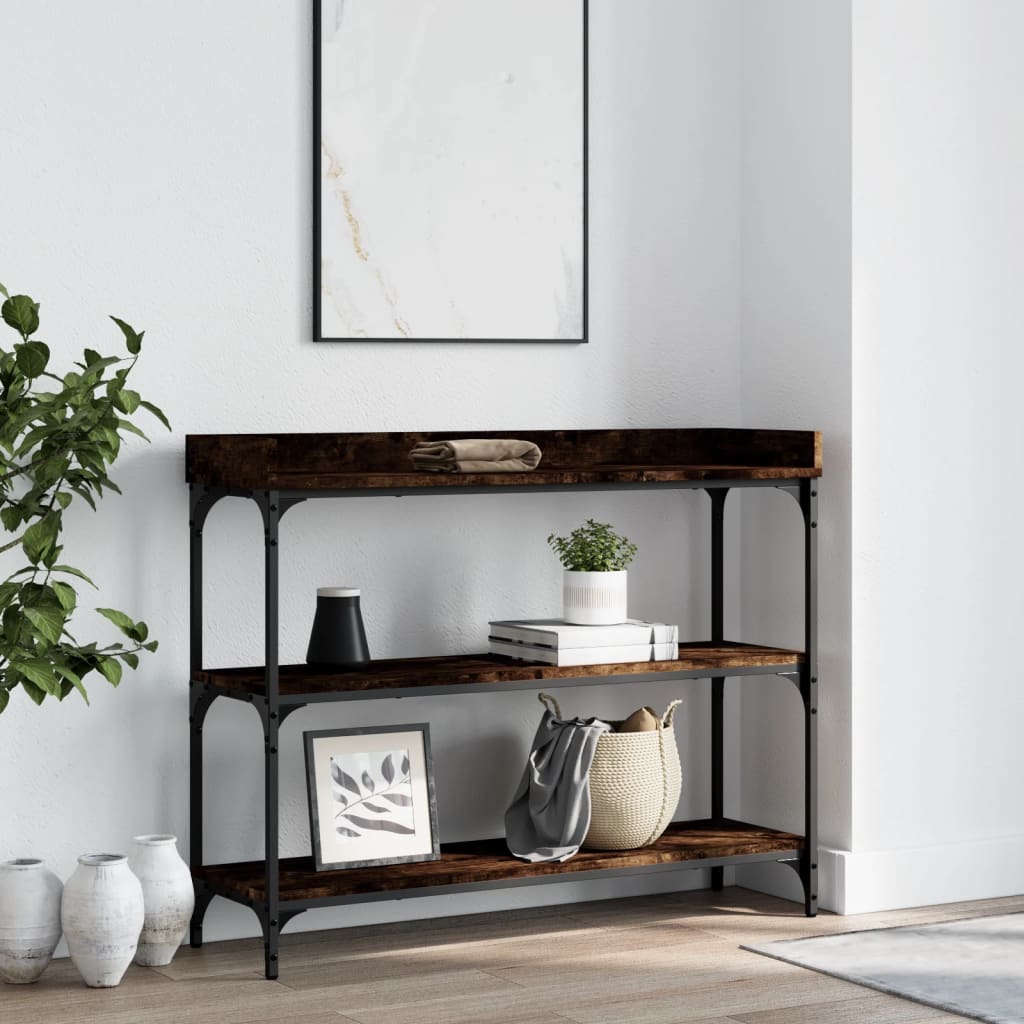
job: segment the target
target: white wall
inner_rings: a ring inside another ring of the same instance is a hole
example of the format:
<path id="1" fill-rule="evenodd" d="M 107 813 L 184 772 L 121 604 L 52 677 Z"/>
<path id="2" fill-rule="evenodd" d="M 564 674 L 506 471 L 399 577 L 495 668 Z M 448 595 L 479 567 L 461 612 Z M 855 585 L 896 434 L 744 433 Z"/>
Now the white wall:
<path id="1" fill-rule="evenodd" d="M 1020 581 L 1020 521 L 1024 484 L 1016 471 L 1024 421 L 1020 398 L 1024 304 L 1020 284 L 1020 244 L 1024 229 L 1024 134 L 1020 103 L 1024 80 L 1018 45 L 1024 31 L 1024 7 L 1010 0 L 855 0 L 853 30 L 854 512 L 853 854 L 846 858 L 846 906 L 854 910 L 1019 893 L 1024 887 L 1024 808 L 1019 797 L 1024 751 L 1019 739 L 1024 697 L 1013 656 L 1024 606 Z"/>
<path id="2" fill-rule="evenodd" d="M 126 495 L 106 501 L 98 517 L 76 508 L 68 515 L 67 557 L 98 578 L 100 601 L 147 619 L 162 648 L 116 691 L 93 681 L 91 710 L 75 700 L 36 708 L 18 693 L 0 720 L 0 856 L 45 856 L 64 877 L 83 851 L 123 849 L 133 834 L 169 830 L 187 840 L 187 541 L 182 437 L 186 432 L 713 425 L 740 421 L 738 1 L 734 0 L 594 0 L 591 6 L 591 342 L 590 346 L 314 345 L 310 340 L 310 12 L 278 0 L 97 1 L 85 6 L 41 0 L 19 7 L 1 38 L 0 282 L 42 300 L 43 337 L 63 366 L 86 344 L 105 350 L 119 341 L 105 314 L 116 313 L 148 332 L 136 387 L 167 411 L 176 432 L 130 448 L 115 473 Z M 542 538 L 592 515 L 609 518 L 642 543 L 631 581 L 633 613 L 679 619 L 695 635 L 706 635 L 706 500 L 695 494 L 476 497 L 309 503 L 289 512 L 282 530 L 282 642 L 284 658 L 302 660 L 317 584 L 358 583 L 374 656 L 479 649 L 488 617 L 550 613 L 557 607 L 558 574 Z M 299 738 L 304 727 L 427 720 L 432 724 L 443 839 L 497 833 L 540 709 L 529 693 L 361 704 L 300 713 L 287 722 L 282 760 L 282 848 L 285 855 L 308 852 L 308 834 Z M 256 511 L 232 501 L 215 510 L 207 526 L 210 665 L 258 662 L 261 649 L 260 533 Z M 209 859 L 257 858 L 261 853 L 261 744 L 255 715 L 224 701 L 212 710 L 207 727 Z M 697 816 L 709 812 L 706 686 L 675 682 L 566 692 L 567 708 L 611 714 L 683 693 L 687 700 L 679 731 L 687 779 L 680 813 Z M 344 914 L 345 921 L 372 920 L 701 883 L 702 872 L 684 872 L 657 880 L 619 880 L 382 905 Z M 208 937 L 255 932 L 252 914 L 214 903 Z"/>
<path id="3" fill-rule="evenodd" d="M 850 569 L 851 349 L 850 302 L 850 0 L 777 0 L 744 4 L 742 27 L 742 400 L 745 425 L 822 430 L 824 476 L 819 489 L 819 826 L 822 845 L 848 847 L 850 839 L 851 779 Z M 742 632 L 747 641 L 803 648 L 803 529 L 800 511 L 790 496 L 768 490 L 742 493 Z M 742 818 L 803 833 L 803 718 L 799 694 L 790 681 L 756 676 L 742 684 Z M 797 876 L 768 865 L 740 871 L 741 882 L 803 900 Z M 834 907 L 830 864 L 821 863 L 820 905 Z"/>

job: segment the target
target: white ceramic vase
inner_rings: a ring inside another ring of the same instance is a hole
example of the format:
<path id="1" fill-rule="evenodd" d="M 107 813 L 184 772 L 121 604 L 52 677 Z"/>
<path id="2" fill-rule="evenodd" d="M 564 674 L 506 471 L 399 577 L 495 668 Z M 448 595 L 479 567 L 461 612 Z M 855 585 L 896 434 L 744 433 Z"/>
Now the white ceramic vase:
<path id="1" fill-rule="evenodd" d="M 60 907 L 63 886 L 58 877 L 49 870 L 40 859 L 21 858 L 0 863 L 0 980 L 12 984 L 27 984 L 37 981 L 49 963 L 61 936 Z"/>
<path id="2" fill-rule="evenodd" d="M 566 622 L 575 624 L 602 625 L 625 622 L 627 618 L 627 571 L 587 572 L 565 570 L 563 584 L 563 617 Z"/>
<path id="3" fill-rule="evenodd" d="M 135 837 L 134 846 L 129 858 L 129 866 L 142 884 L 145 918 L 135 958 L 136 963 L 147 966 L 163 966 L 171 962 L 188 928 L 195 902 L 191 872 L 177 851 L 175 835 L 145 835 Z"/>
<path id="4" fill-rule="evenodd" d="M 71 958 L 87 986 L 96 988 L 117 987 L 134 956 L 144 921 L 143 887 L 130 869 L 125 855 L 95 854 L 78 857 L 78 866 L 64 887 L 61 913 L 63 928 Z"/>

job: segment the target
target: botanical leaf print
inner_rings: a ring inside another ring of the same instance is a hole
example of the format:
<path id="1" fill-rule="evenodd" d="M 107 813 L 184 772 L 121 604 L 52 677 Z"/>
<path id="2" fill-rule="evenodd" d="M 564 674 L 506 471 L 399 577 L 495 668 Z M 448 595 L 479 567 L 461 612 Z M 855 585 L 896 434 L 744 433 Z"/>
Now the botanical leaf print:
<path id="1" fill-rule="evenodd" d="M 387 752 L 359 752 L 335 755 L 331 758 L 332 796 L 335 803 L 335 833 L 339 839 L 358 839 L 382 833 L 409 836 L 416 834 L 409 755 L 407 749 Z"/>
<path id="2" fill-rule="evenodd" d="M 415 829 L 406 826 L 383 818 L 369 819 L 352 814 L 343 814 L 342 817 L 349 822 L 363 829 L 383 831 L 406 835 L 415 835 Z"/>
<path id="3" fill-rule="evenodd" d="M 336 759 L 332 757 L 331 762 L 331 772 L 332 778 L 336 784 L 347 789 L 356 795 L 361 795 L 361 791 L 357 782 L 341 768 Z"/>

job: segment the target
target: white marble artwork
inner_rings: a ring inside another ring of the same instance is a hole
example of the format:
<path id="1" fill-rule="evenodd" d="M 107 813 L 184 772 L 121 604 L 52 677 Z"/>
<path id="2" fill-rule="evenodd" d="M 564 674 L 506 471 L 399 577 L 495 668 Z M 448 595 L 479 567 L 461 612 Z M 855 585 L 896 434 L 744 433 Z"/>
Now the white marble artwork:
<path id="1" fill-rule="evenodd" d="M 584 340 L 584 38 L 583 0 L 323 0 L 321 29 L 320 306 L 323 339 Z"/>

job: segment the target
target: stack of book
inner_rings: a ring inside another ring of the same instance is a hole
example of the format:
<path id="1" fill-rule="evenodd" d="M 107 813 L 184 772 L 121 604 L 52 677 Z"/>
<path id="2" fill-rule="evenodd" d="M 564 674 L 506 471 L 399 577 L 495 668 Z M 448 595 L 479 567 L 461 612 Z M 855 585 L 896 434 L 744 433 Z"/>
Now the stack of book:
<path id="1" fill-rule="evenodd" d="M 556 619 L 490 621 L 489 649 L 490 653 L 532 662 L 563 666 L 673 660 L 678 657 L 678 626 L 634 620 L 612 625 L 572 625 Z"/>

